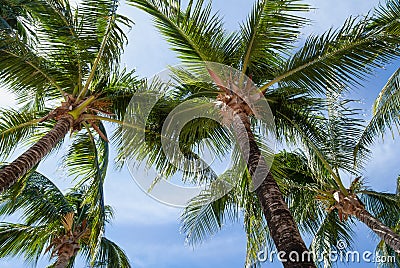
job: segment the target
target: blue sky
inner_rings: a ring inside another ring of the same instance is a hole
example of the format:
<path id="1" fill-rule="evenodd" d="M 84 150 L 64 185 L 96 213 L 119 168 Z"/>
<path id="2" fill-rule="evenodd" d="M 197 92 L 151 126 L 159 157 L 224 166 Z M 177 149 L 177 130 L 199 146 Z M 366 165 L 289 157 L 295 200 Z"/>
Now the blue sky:
<path id="1" fill-rule="evenodd" d="M 135 267 L 242 267 L 244 262 L 246 241 L 241 223 L 227 224 L 222 231 L 195 249 L 185 245 L 184 237 L 179 231 L 179 218 L 180 210 L 159 203 L 150 198 L 138 188 L 125 168 L 119 173 L 111 167 L 106 181 L 105 190 L 106 202 L 114 207 L 116 214 L 116 218 L 106 231 L 106 235 L 121 245 L 126 251 Z M 129 33 L 129 43 L 122 61 L 129 68 L 136 68 L 138 75 L 149 77 L 162 70 L 167 66 L 178 63 L 173 52 L 169 50 L 167 44 L 153 27 L 150 18 L 142 12 L 123 5 L 120 10 L 135 21 L 135 25 Z M 338 27 L 348 15 L 364 14 L 380 1 L 374 0 L 309 0 L 305 1 L 318 9 L 307 14 L 313 21 L 313 25 L 304 29 L 305 36 L 311 33 L 320 33 L 332 26 Z M 374 147 L 374 155 L 365 172 L 366 179 L 376 190 L 393 192 L 395 188 L 395 179 L 400 172 L 400 167 L 396 159 L 400 148 L 400 142 L 392 140 L 388 135 L 384 142 L 378 142 Z M 399 65 L 398 63 L 379 72 L 369 82 L 365 83 L 365 87 L 353 92 L 351 96 L 362 101 L 360 105 L 364 110 L 366 118 L 370 118 L 372 102 L 388 78 Z M 238 23 L 243 20 L 251 8 L 252 1 L 236 0 L 214 0 L 214 6 L 224 16 L 228 30 L 238 29 Z M 52 156 L 40 165 L 39 170 L 50 177 L 64 189 L 69 187 L 68 180 L 61 169 L 57 167 L 56 161 L 51 161 L 57 157 Z M 373 251 L 374 247 L 373 237 L 367 229 L 360 224 L 354 229 L 357 234 L 355 248 L 361 251 L 366 250 Z M 17 259 L 0 260 L 0 267 L 21 268 L 27 266 Z M 0 107 L 13 105 L 11 95 L 0 89 Z M 374 267 L 373 264 L 361 263 L 349 265 L 352 267 Z M 267 267 L 283 267 L 278 263 L 263 265 Z M 45 268 L 46 259 L 38 265 Z M 342 263 L 338 263 L 338 267 L 348 267 Z M 350 182 L 350 177 L 344 180 Z"/>

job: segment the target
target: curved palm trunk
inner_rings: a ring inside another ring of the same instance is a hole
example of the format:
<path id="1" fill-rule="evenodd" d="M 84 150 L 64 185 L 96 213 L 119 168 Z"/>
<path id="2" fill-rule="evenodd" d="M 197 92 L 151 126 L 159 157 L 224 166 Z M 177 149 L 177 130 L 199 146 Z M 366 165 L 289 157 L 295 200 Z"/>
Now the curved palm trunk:
<path id="1" fill-rule="evenodd" d="M 38 163 L 45 156 L 52 150 L 55 146 L 68 132 L 72 124 L 72 120 L 68 117 L 59 119 L 53 129 L 49 132 L 36 143 L 11 163 L 2 169 L 0 171 L 0 193 L 7 189 L 23 176 Z"/>
<path id="2" fill-rule="evenodd" d="M 377 219 L 370 214 L 369 212 L 364 209 L 360 210 L 358 210 L 355 214 L 356 217 L 373 231 L 388 245 L 397 253 L 400 254 L 400 236 L 397 234 L 390 228 L 385 225 Z"/>
<path id="3" fill-rule="evenodd" d="M 348 215 L 352 215 L 368 226 L 374 232 L 388 245 L 396 252 L 400 254 L 400 236 L 369 213 L 365 208 L 365 207 L 355 194 L 350 194 L 346 196 L 340 191 L 336 191 L 333 196 L 336 201 L 336 205 L 331 208 L 338 208 L 339 216 L 344 215 L 347 220 Z"/>
<path id="4" fill-rule="evenodd" d="M 261 204 L 269 230 L 278 251 L 286 253 L 284 256 L 280 255 L 284 267 L 288 268 L 295 267 L 301 268 L 310 267 L 316 267 L 302 238 L 295 222 L 285 202 L 278 186 L 275 180 L 270 172 L 265 172 L 266 176 L 260 186 L 256 189 L 256 193 Z M 238 112 L 233 121 L 234 130 L 238 140 L 239 145 L 244 155 L 249 155 L 247 166 L 251 176 L 253 177 L 257 168 L 268 170 L 267 164 L 262 156 L 250 127 L 250 122 L 248 116 L 243 112 Z"/>

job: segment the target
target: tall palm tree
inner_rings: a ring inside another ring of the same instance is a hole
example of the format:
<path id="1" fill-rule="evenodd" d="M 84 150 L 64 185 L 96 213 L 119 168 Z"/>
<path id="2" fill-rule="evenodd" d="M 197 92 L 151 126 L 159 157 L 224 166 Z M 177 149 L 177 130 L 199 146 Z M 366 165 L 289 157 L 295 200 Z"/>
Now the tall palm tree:
<path id="1" fill-rule="evenodd" d="M 131 20 L 117 13 L 118 1 L 112 0 L 103 0 L 99 1 L 87 0 L 81 1 L 76 8 L 71 7 L 67 0 L 41 0 L 28 3 L 24 7 L 35 19 L 35 23 L 31 25 L 36 35 L 35 43 L 27 42 L 19 38 L 18 32 L 2 32 L 0 42 L 0 84 L 16 94 L 21 109 L 2 109 L 0 116 L 0 155 L 4 158 L 9 156 L 18 145 L 36 143 L 15 160 L 0 171 L 0 192 L 4 191 L 35 166 L 51 151 L 57 147 L 69 131 L 81 133 L 73 136 L 72 151 L 80 151 L 84 139 L 80 134 L 85 133 L 86 142 L 96 136 L 108 141 L 102 123 L 106 121 L 121 122 L 125 109 L 138 83 L 132 72 L 118 67 L 120 57 L 127 39 L 124 30 L 131 25 Z"/>
<path id="2" fill-rule="evenodd" d="M 400 238 L 390 227 L 395 227 L 398 223 L 398 216 L 400 209 L 400 205 L 398 193 L 393 194 L 374 191 L 366 187 L 361 179 L 362 169 L 353 169 L 353 150 L 363 129 L 361 120 L 354 117 L 358 115 L 357 111 L 347 106 L 349 100 L 329 97 L 329 104 L 325 113 L 329 117 L 320 121 L 320 128 L 324 134 L 317 139 L 305 141 L 307 153 L 288 153 L 284 151 L 277 154 L 271 171 L 277 181 L 289 205 L 290 210 L 302 233 L 314 236 L 311 246 L 315 258 L 324 262 L 319 265 L 330 268 L 331 262 L 328 254 L 333 251 L 339 252 L 347 249 L 337 247 L 337 242 L 341 239 L 351 248 L 353 231 L 351 226 L 354 222 L 351 215 L 364 223 L 382 239 L 378 249 L 382 253 L 393 256 L 393 252 L 398 252 L 398 242 Z M 255 196 L 250 194 L 243 189 L 243 185 L 237 183 L 226 197 L 217 200 L 213 199 L 213 189 L 209 189 L 190 201 L 182 216 L 182 228 L 191 243 L 201 242 L 205 237 L 218 231 L 226 220 L 239 220 L 239 210 L 243 211 L 248 243 L 248 255 L 246 264 L 257 263 L 257 254 L 267 246 L 269 233 L 265 230 L 265 223 L 257 218 L 260 209 L 254 203 Z M 345 188 L 339 171 L 348 171 L 355 179 L 348 189 Z M 343 188 L 348 192 L 348 200 L 342 192 Z M 318 158 L 309 158 L 310 155 L 318 155 Z M 310 149 L 318 152 L 310 154 Z M 324 117 L 323 109 L 320 117 Z M 340 196 L 339 201 L 335 195 Z"/>
<path id="3" fill-rule="evenodd" d="M 382 62 L 390 62 L 398 53 L 395 47 L 398 39 L 383 32 L 383 27 L 370 27 L 371 23 L 370 18 L 360 19 L 349 18 L 339 30 L 330 30 L 321 36 L 310 36 L 303 46 L 293 53 L 294 44 L 298 39 L 301 27 L 309 21 L 294 13 L 310 10 L 308 6 L 297 1 L 286 0 L 284 1 L 260 0 L 256 2 L 247 20 L 241 26 L 241 30 L 228 35 L 220 18 L 211 12 L 211 3 L 207 5 L 202 0 L 189 2 L 185 9 L 178 0 L 129 0 L 133 5 L 147 12 L 154 17 L 156 25 L 184 63 L 208 61 L 221 63 L 234 67 L 250 77 L 267 99 L 271 97 L 270 101 L 279 133 L 290 141 L 290 135 L 300 137 L 317 131 L 310 121 L 301 120 L 304 109 L 296 110 L 290 105 L 292 100 L 274 103 L 273 97 L 277 95 L 284 99 L 288 96 L 295 96 L 304 101 L 303 95 L 323 93 L 327 84 L 351 86 L 357 84 Z M 257 188 L 256 193 L 261 204 L 272 237 L 278 250 L 288 253 L 294 251 L 301 256 L 307 249 L 278 187 L 271 173 L 268 171 L 262 184 Z M 245 148 L 243 142 L 250 141 L 250 152 L 247 167 L 251 177 L 258 166 L 267 167 L 260 153 L 260 146 L 251 130 L 251 123 L 246 103 L 235 107 L 226 102 L 224 104 L 234 110 L 238 117 L 235 123 L 244 125 L 246 130 L 235 129 L 237 136 L 246 138 L 239 141 L 239 146 Z M 219 100 L 229 100 L 233 96 L 228 96 L 233 90 L 218 90 L 218 88 L 202 90 L 187 90 L 183 94 L 175 93 L 177 102 L 182 102 L 193 95 L 200 96 L 220 95 Z M 289 261 L 284 263 L 285 267 L 314 267 L 312 262 L 298 263 Z M 208 122 L 207 127 L 210 131 L 219 127 Z M 160 161 L 158 150 L 152 159 Z M 308 107 L 314 103 L 309 98 Z M 228 85 L 216 83 L 224 88 Z M 193 144 L 193 136 L 188 144 Z M 148 143 L 155 141 L 149 138 Z"/>
<path id="4" fill-rule="evenodd" d="M 78 254 L 82 255 L 85 261 L 93 267 L 131 267 L 128 258 L 118 245 L 104 236 L 103 232 L 99 232 L 96 222 L 101 217 L 98 212 L 93 210 L 87 200 L 88 188 L 73 189 L 64 195 L 48 178 L 37 172 L 33 172 L 3 193 L 0 199 L 0 215 L 8 216 L 18 212 L 22 215 L 22 223 L 0 222 L 0 257 L 15 256 L 23 256 L 26 261 L 36 264 L 40 257 L 48 253 L 56 261 L 50 266 L 59 268 L 72 267 Z M 109 222 L 112 215 L 112 208 L 104 205 L 105 222 Z M 95 242 L 90 238 L 93 234 L 97 235 Z"/>

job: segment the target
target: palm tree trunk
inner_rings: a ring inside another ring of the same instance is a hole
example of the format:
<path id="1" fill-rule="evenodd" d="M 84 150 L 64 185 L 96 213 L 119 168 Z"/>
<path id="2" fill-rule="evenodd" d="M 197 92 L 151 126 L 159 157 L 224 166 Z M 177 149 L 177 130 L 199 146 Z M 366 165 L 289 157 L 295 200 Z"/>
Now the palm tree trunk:
<path id="1" fill-rule="evenodd" d="M 255 140 L 254 134 L 251 132 L 249 117 L 243 112 L 238 112 L 233 121 L 234 131 L 237 137 L 238 142 L 243 154 L 248 156 L 247 167 L 253 179 L 257 168 L 257 174 L 260 174 L 258 170 L 265 170 L 264 174 L 265 178 L 261 184 L 255 191 L 261 204 L 270 233 L 278 251 L 284 253 L 284 255 L 280 255 L 284 268 L 290 268 L 294 267 L 298 268 L 315 267 L 312 256 L 308 254 L 308 250 L 302 238 L 295 222 L 283 198 L 283 196 L 275 180 L 269 171 L 266 163 Z"/>
<path id="2" fill-rule="evenodd" d="M 54 268 L 65 268 L 67 267 L 69 263 L 70 257 L 66 255 L 60 255 L 57 259 L 56 263 L 55 264 Z"/>
<path id="3" fill-rule="evenodd" d="M 55 146 L 68 132 L 72 124 L 72 119 L 69 117 L 59 119 L 54 127 L 54 128 L 43 137 L 36 143 L 11 163 L 2 169 L 0 171 L 0 193 L 7 189 L 23 176 L 31 169 L 42 160 L 42 158 L 48 154 Z"/>
<path id="4" fill-rule="evenodd" d="M 68 265 L 77 254 L 80 248 L 78 240 L 74 236 L 70 235 L 66 235 L 61 238 L 62 243 L 57 251 L 57 260 L 54 267 L 57 268 L 66 268 Z"/>
<path id="5" fill-rule="evenodd" d="M 358 210 L 355 215 L 358 219 L 366 225 L 373 231 L 388 245 L 397 253 L 400 254 L 400 236 L 393 231 L 393 230 L 386 226 L 364 209 L 360 210 Z"/>

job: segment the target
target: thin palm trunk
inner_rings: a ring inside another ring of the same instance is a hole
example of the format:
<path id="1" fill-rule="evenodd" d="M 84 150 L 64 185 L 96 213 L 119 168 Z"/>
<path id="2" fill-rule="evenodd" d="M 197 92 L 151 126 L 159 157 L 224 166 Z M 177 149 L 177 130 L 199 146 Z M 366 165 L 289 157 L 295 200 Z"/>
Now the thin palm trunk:
<path id="1" fill-rule="evenodd" d="M 356 217 L 373 231 L 388 245 L 396 252 L 400 255 L 400 236 L 393 231 L 393 230 L 386 226 L 364 209 L 360 210 L 358 210 L 355 214 Z"/>
<path id="2" fill-rule="evenodd" d="M 233 121 L 233 126 L 238 142 L 243 154 L 248 156 L 247 167 L 253 179 L 256 172 L 260 175 L 259 170 L 265 170 L 266 175 L 260 186 L 256 189 L 256 193 L 261 204 L 268 227 L 272 238 L 279 252 L 285 252 L 284 256 L 280 255 L 283 264 L 285 268 L 316 267 L 302 238 L 295 222 L 285 202 L 278 186 L 272 175 L 268 170 L 267 164 L 262 156 L 250 127 L 249 117 L 243 112 L 238 112 Z"/>
<path id="3" fill-rule="evenodd" d="M 7 189 L 23 176 L 43 159 L 43 157 L 47 155 L 56 145 L 68 132 L 71 126 L 72 120 L 68 117 L 59 119 L 54 127 L 51 131 L 50 131 L 36 143 L 11 163 L 2 169 L 0 171 L 0 193 Z"/>
<path id="4" fill-rule="evenodd" d="M 388 245 L 396 252 L 400 254 L 400 236 L 391 229 L 385 225 L 380 221 L 369 213 L 361 202 L 355 194 L 350 194 L 346 196 L 340 191 L 336 191 L 333 196 L 336 201 L 336 205 L 329 210 L 336 208 L 338 211 L 341 218 L 343 214 L 346 219 L 350 215 L 354 216 L 369 227 L 373 231 Z"/>

